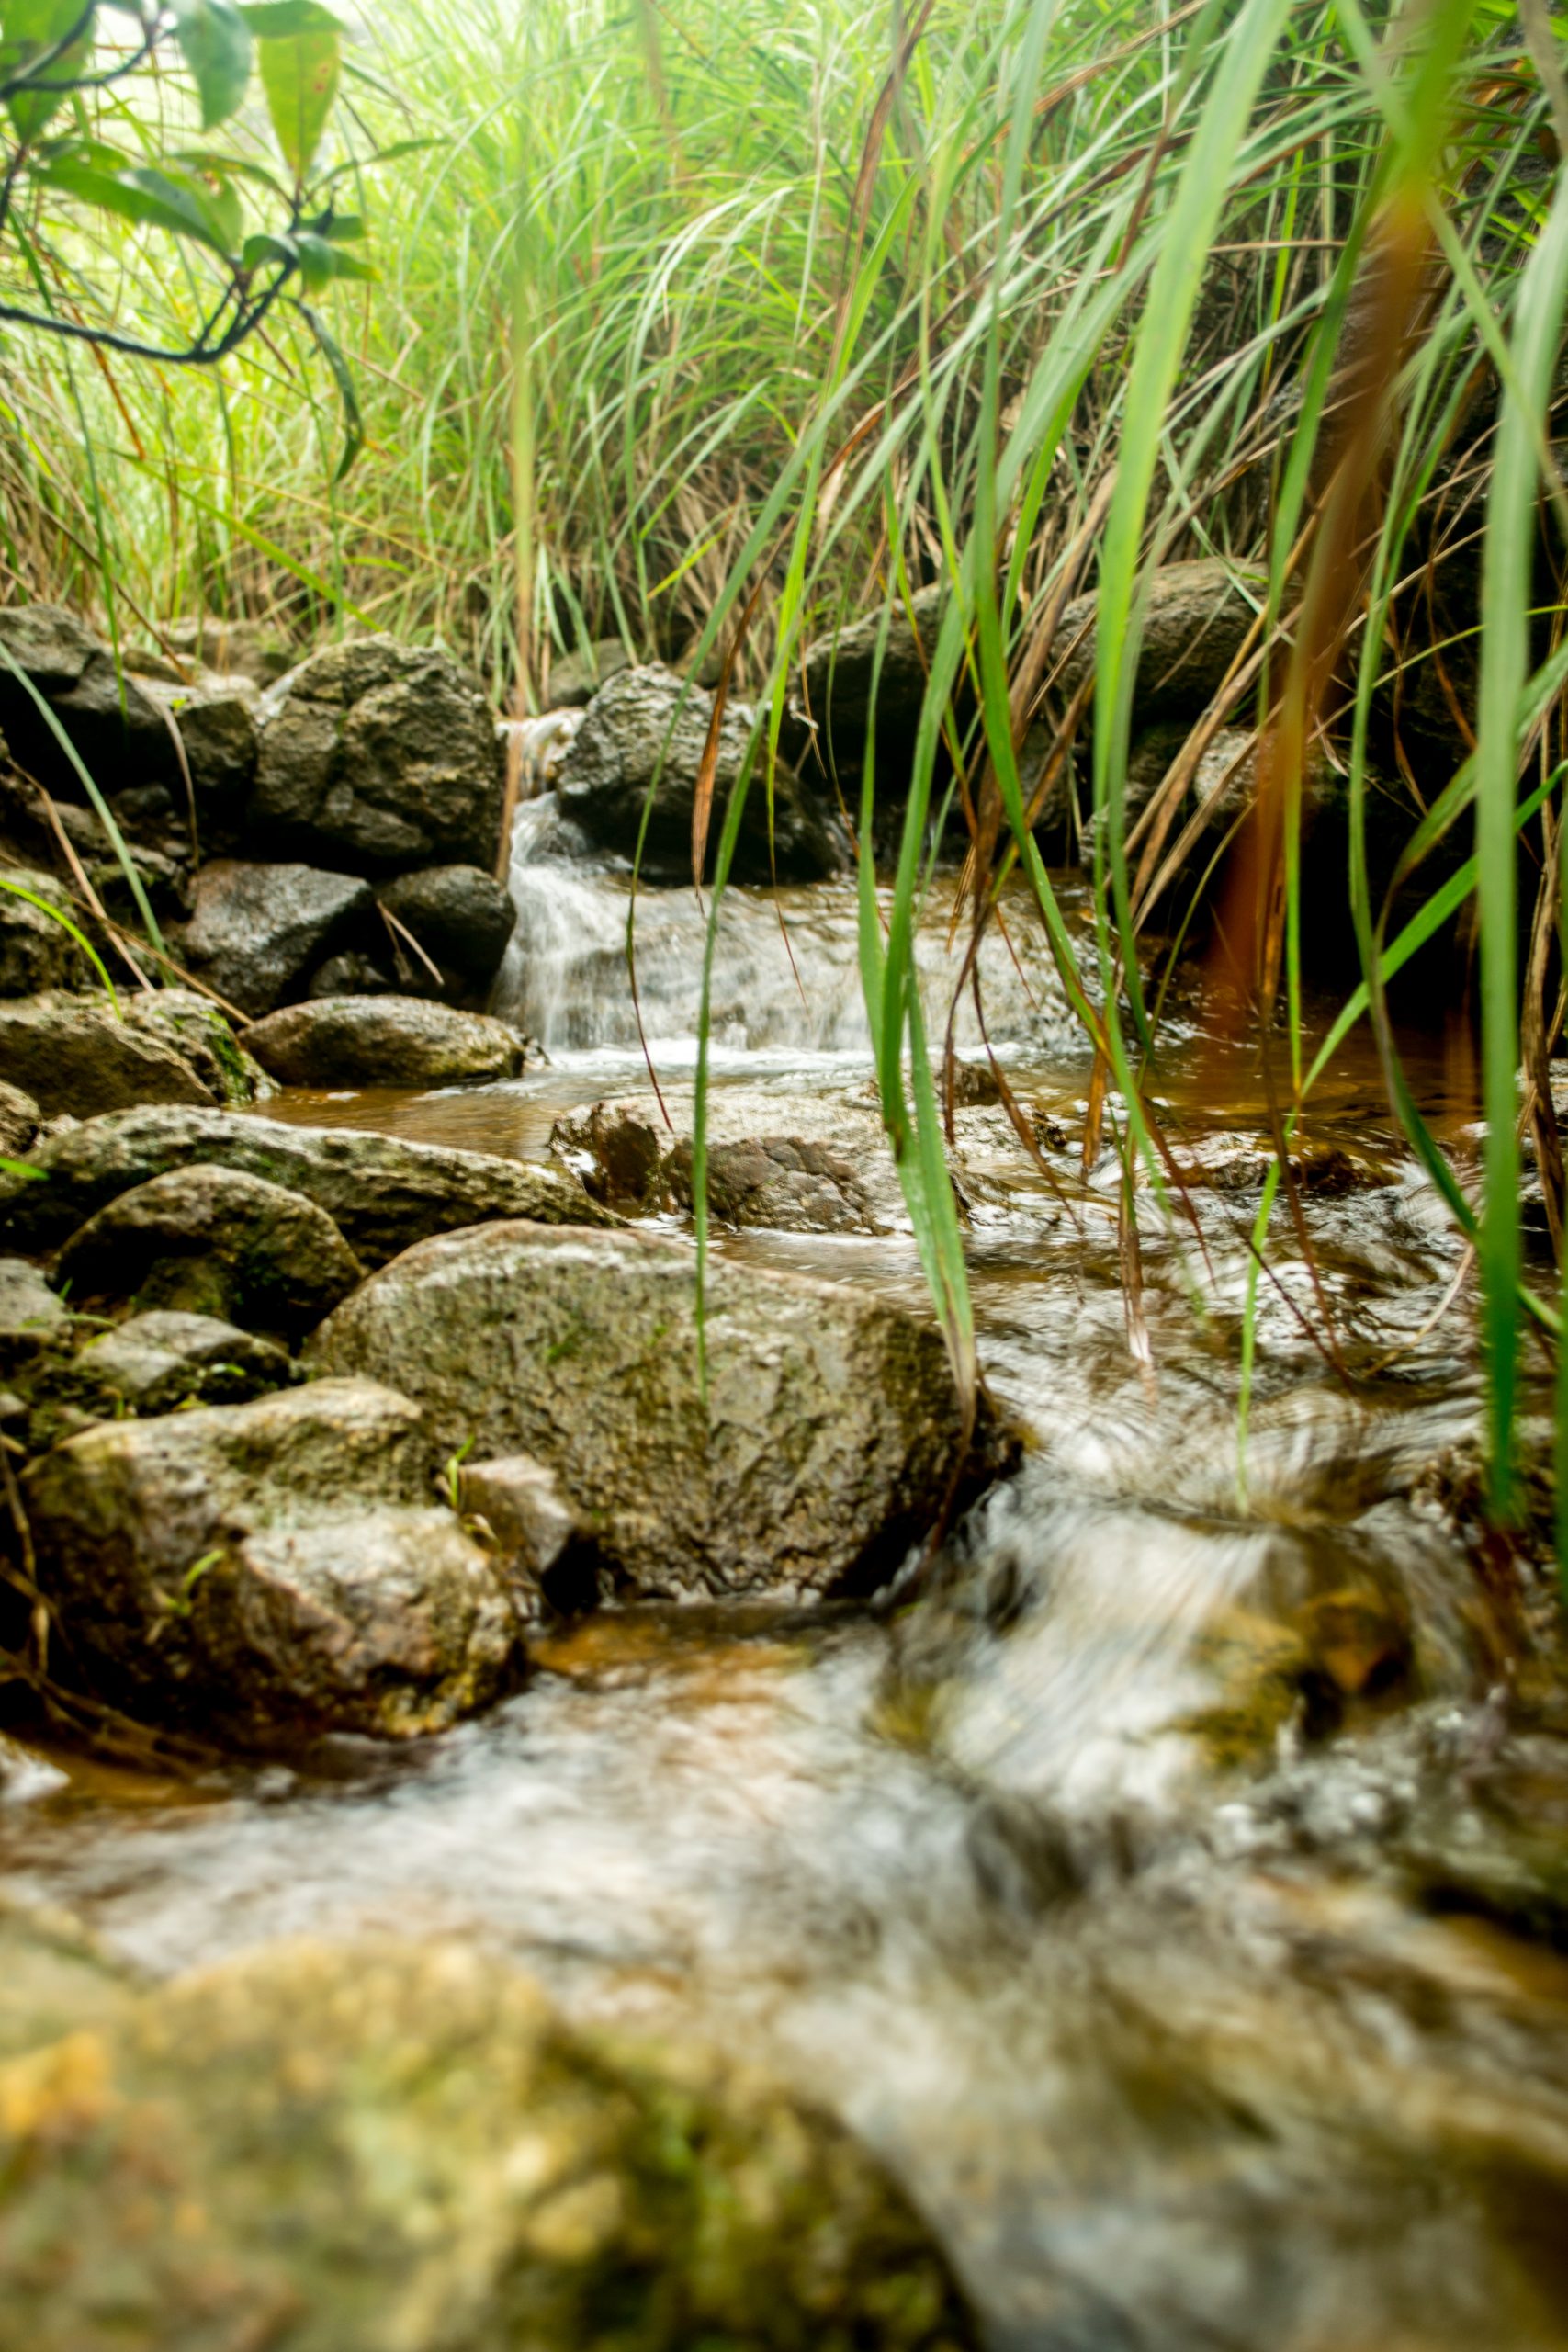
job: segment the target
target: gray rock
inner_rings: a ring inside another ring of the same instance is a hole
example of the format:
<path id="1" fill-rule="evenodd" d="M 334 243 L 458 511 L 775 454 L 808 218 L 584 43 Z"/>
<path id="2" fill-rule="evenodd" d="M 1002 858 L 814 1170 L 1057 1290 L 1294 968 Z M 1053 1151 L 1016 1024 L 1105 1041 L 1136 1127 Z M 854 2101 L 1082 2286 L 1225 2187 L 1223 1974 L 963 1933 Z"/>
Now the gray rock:
<path id="1" fill-rule="evenodd" d="M 1150 585 L 1134 697 L 1133 717 L 1135 729 L 1180 714 L 1197 715 L 1210 702 L 1253 623 L 1258 607 L 1237 581 L 1237 568 L 1219 559 L 1203 559 L 1158 568 Z M 1098 596 L 1092 594 L 1073 600 L 1064 610 L 1055 642 L 1062 651 L 1056 687 L 1064 699 L 1071 695 L 1095 664 Z M 1265 582 L 1255 582 L 1259 601 Z"/>
<path id="2" fill-rule="evenodd" d="M 118 1014 L 105 999 L 66 995 L 0 1001 L 0 1074 L 32 1096 L 46 1117 L 64 1113 L 82 1119 L 142 1103 L 210 1104 L 214 1098 L 185 1057 L 146 1023 Z"/>
<path id="3" fill-rule="evenodd" d="M 547 1465 L 531 1455 L 520 1454 L 463 1464 L 458 1481 L 464 1519 L 474 1519 L 510 1577 L 521 1611 L 534 1615 L 541 1598 L 564 1610 L 591 1605 L 600 1597 L 598 1558 L 590 1532 L 562 1493 L 558 1482 Z"/>
<path id="4" fill-rule="evenodd" d="M 707 1205 L 720 1222 L 735 1226 L 807 1232 L 874 1232 L 880 1229 L 856 1170 L 841 1153 L 822 1143 L 797 1136 L 765 1136 L 758 1138 L 709 1144 L 706 1176 Z M 694 1162 L 692 1142 L 682 1137 L 666 1158 L 664 1175 L 676 1204 L 690 1211 L 694 1202 Z"/>
<path id="5" fill-rule="evenodd" d="M 803 690 L 798 715 L 815 726 L 824 757 L 833 751 L 856 758 L 871 726 L 873 677 L 885 616 L 880 609 L 807 645 L 801 662 Z M 946 582 L 936 582 L 915 593 L 908 608 L 899 603 L 886 620 L 886 639 L 877 686 L 876 707 L 882 725 L 913 731 L 949 594 Z"/>
<path id="6" fill-rule="evenodd" d="M 515 1032 L 501 1022 L 405 996 L 351 996 L 321 999 L 278 1011 L 244 1033 L 244 1046 L 276 1079 L 288 1085 L 306 1087 L 403 1086 L 428 1087 L 507 1079 L 516 1075 L 523 1064 L 523 1043 Z"/>
<path id="7" fill-rule="evenodd" d="M 354 951 L 330 957 L 311 977 L 307 992 L 309 1001 L 346 996 L 384 996 L 402 993 L 401 982 L 388 968 L 362 951 Z"/>
<path id="8" fill-rule="evenodd" d="M 43 1116 L 36 1101 L 20 1088 L 0 1080 L 0 1157 L 15 1158 L 25 1153 L 38 1136 Z"/>
<path id="9" fill-rule="evenodd" d="M 23 1259 L 0 1257 L 0 1378 L 9 1379 L 60 1345 L 69 1331 L 69 1317 L 64 1304 L 46 1282 L 41 1272 Z"/>
<path id="10" fill-rule="evenodd" d="M 240 1045 L 228 1020 L 215 1004 L 193 989 L 164 988 L 153 992 L 121 996 L 126 1020 L 167 1043 L 186 1063 L 214 1102 L 238 1105 L 269 1098 L 276 1091 L 266 1072 Z"/>
<path id="11" fill-rule="evenodd" d="M 434 962 L 475 983 L 489 981 L 499 967 L 516 923 L 517 909 L 506 888 L 491 875 L 472 865 L 447 865 L 403 876 L 379 888 L 379 901 L 409 930 Z"/>
<path id="12" fill-rule="evenodd" d="M 167 1170 L 198 1164 L 239 1170 L 302 1193 L 327 1212 L 365 1265 L 376 1266 L 430 1235 L 498 1219 L 527 1218 L 549 1225 L 609 1226 L 617 1222 L 570 1180 L 533 1165 L 370 1132 L 314 1128 L 224 1111 L 142 1109 L 93 1120 L 37 1146 L 32 1158 L 47 1178 L 43 1183 L 0 1178 L 0 1227 L 7 1236 L 43 1247 L 55 1245 L 107 1203 Z"/>
<path id="13" fill-rule="evenodd" d="M 203 679 L 193 684 L 147 684 L 147 695 L 168 711 L 180 737 L 195 800 L 197 833 L 204 854 L 230 853 L 240 845 L 256 767 L 257 745 L 255 690 L 243 682 Z M 186 807 L 183 789 L 175 803 L 179 810 Z"/>
<path id="14" fill-rule="evenodd" d="M 334 1944 L 298 1940 L 254 1949 L 129 1997 L 107 1971 L 3 1950 L 16 2018 L 59 2018 L 71 2041 L 27 2052 L 2 2072 L 9 2243 L 7 2327 L 32 2352 L 968 2352 L 980 2340 L 942 2256 L 904 2198 L 849 2133 L 753 2067 L 727 2061 L 688 2030 L 660 2044 L 569 2026 L 539 1986 L 466 1937 L 430 1942 L 380 1937 Z"/>
<path id="15" fill-rule="evenodd" d="M 175 774 L 178 766 L 163 714 L 131 678 L 118 675 L 111 650 L 76 617 L 57 605 L 0 606 L 0 641 L 44 696 L 100 789 L 112 793 L 127 784 Z M 0 664 L 0 723 L 17 763 L 49 788 L 73 801 L 81 798 L 81 781 L 36 705 L 7 665 Z"/>
<path id="16" fill-rule="evenodd" d="M 236 1170 L 193 1165 L 167 1171 L 118 1196 L 81 1226 L 60 1255 L 58 1275 L 78 1299 L 137 1299 L 141 1304 L 231 1319 L 249 1329 L 297 1338 L 321 1319 L 361 1282 L 364 1271 L 330 1216 L 302 1194 Z"/>
<path id="17" fill-rule="evenodd" d="M 437 1731 L 500 1693 L 517 1648 L 514 1613 L 497 1570 L 432 1497 L 433 1454 L 422 1413 L 405 1398 L 367 1382 L 324 1382 L 242 1406 L 208 1407 L 155 1419 L 105 1422 L 69 1440 L 30 1468 L 25 1487 L 43 1589 L 72 1630 L 73 1647 L 99 1686 L 134 1711 L 251 1738 L 335 1727 L 400 1738 Z"/>
<path id="18" fill-rule="evenodd" d="M 446 1237 L 416 1248 L 364 1285 L 311 1339 L 310 1359 L 323 1372 L 362 1374 L 397 1383 L 428 1407 L 439 1446 L 485 1455 L 526 1453 L 547 1464 L 613 1572 L 639 1595 L 816 1594 L 868 1589 L 889 1574 L 938 1514 L 960 1462 L 960 1414 L 944 1349 L 935 1329 L 864 1294 L 727 1262 L 710 1266 L 706 1306 L 707 1404 L 698 1374 L 694 1255 L 683 1244 L 639 1234 L 552 1233 L 512 1223 Z M 973 1467 L 1000 1460 L 1002 1450 L 988 1422 Z"/>
<path id="19" fill-rule="evenodd" d="M 283 629 L 264 621 L 241 620 L 227 622 L 209 617 L 201 620 L 174 618 L 165 624 L 163 633 L 176 651 L 209 672 L 245 678 L 262 689 L 281 678 L 294 663 L 298 654 Z"/>
<path id="20" fill-rule="evenodd" d="M 389 637 L 373 637 L 318 652 L 289 673 L 262 700 L 257 775 L 250 818 L 257 842 L 280 853 L 331 859 L 361 873 L 382 874 L 412 865 L 457 860 L 493 869 L 498 852 L 504 772 L 492 718 L 479 682 L 445 654 L 401 646 Z"/>
<path id="21" fill-rule="evenodd" d="M 669 1190 L 663 1166 L 664 1149 L 660 1128 L 640 1108 L 610 1102 L 603 1102 L 563 1114 L 551 1127 L 550 1152 L 576 1175 L 591 1196 L 609 1207 L 635 1214 L 649 1214 L 666 1205 Z"/>
<path id="22" fill-rule="evenodd" d="M 57 876 L 30 868 L 8 868 L 0 874 L 0 997 L 28 996 L 53 989 L 96 985 L 91 967 L 62 923 L 45 910 L 55 907 L 80 929 L 68 892 Z"/>
<path id="23" fill-rule="evenodd" d="M 684 879 L 691 875 L 694 797 L 709 729 L 714 696 L 657 664 L 626 670 L 594 696 L 560 766 L 558 786 L 561 815 L 581 827 L 592 842 L 629 856 L 635 852 L 649 786 L 659 778 L 644 847 L 643 868 L 653 878 Z M 733 871 L 737 879 L 766 880 L 774 867 L 783 879 L 811 880 L 840 871 L 848 862 L 848 845 L 836 814 L 781 762 L 775 778 L 771 860 L 766 795 L 760 772 L 750 781 Z M 708 844 L 709 870 L 749 739 L 752 715 L 745 706 L 730 704 L 721 728 Z"/>
<path id="24" fill-rule="evenodd" d="M 194 915 L 175 944 L 179 960 L 209 988 L 254 1019 L 301 994 L 310 970 L 339 946 L 352 944 L 354 933 L 373 917 L 374 900 L 366 882 L 299 865 L 253 864 L 222 859 L 205 865 L 196 884 Z"/>
<path id="25" fill-rule="evenodd" d="M 135 1315 L 89 1343 L 76 1358 L 76 1372 L 99 1383 L 138 1414 L 164 1413 L 192 1399 L 210 1403 L 236 1403 L 292 1384 L 298 1374 L 284 1350 L 220 1318 L 205 1314 L 163 1308 Z"/>
<path id="26" fill-rule="evenodd" d="M 596 640 L 585 648 L 564 656 L 551 666 L 549 681 L 549 704 L 552 708 L 575 708 L 584 707 L 608 680 L 632 665 L 634 659 L 619 638 Z"/>

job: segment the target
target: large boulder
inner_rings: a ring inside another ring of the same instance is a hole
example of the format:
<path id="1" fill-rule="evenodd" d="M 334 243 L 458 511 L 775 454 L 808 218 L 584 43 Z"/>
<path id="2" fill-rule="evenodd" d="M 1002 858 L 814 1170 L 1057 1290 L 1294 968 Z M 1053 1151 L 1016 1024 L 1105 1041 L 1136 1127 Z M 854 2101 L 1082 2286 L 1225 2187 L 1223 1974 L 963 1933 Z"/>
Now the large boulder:
<path id="1" fill-rule="evenodd" d="M 24 1246 L 51 1247 L 117 1196 L 168 1170 L 198 1164 L 234 1169 L 300 1193 L 328 1213 L 363 1264 L 376 1266 L 433 1234 L 498 1219 L 530 1219 L 551 1225 L 613 1225 L 617 1221 L 569 1178 L 522 1162 L 368 1132 L 315 1128 L 225 1111 L 152 1108 L 93 1119 L 35 1147 L 29 1157 L 47 1181 L 0 1178 L 0 1230 Z"/>
<path id="2" fill-rule="evenodd" d="M 111 650 L 86 626 L 62 607 L 40 604 L 0 608 L 0 642 L 49 706 L 99 788 L 110 793 L 130 783 L 176 775 L 179 768 L 164 714 L 130 677 L 118 674 Z M 41 712 L 8 663 L 0 662 L 0 726 L 17 763 L 52 791 L 73 801 L 82 798 L 81 780 Z"/>
<path id="3" fill-rule="evenodd" d="M 900 2193 L 843 2130 L 757 2072 L 725 2061 L 690 2034 L 666 2046 L 567 2025 L 537 1985 L 466 1939 L 423 1942 L 379 1938 L 343 1944 L 275 1943 L 139 1994 L 68 1950 L 17 1964 L 25 2016 L 62 2016 L 61 2035 L 0 2068 L 0 2245 L 10 2338 L 36 2352 L 965 2352 L 978 2338 L 943 2261 Z M 80 1981 L 80 2017 L 65 1996 Z"/>
<path id="4" fill-rule="evenodd" d="M 301 1336 L 356 1286 L 365 1272 L 329 1216 L 303 1194 L 236 1170 L 197 1165 L 170 1170 L 111 1200 L 76 1231 L 60 1256 L 59 1275 L 78 1300 L 137 1300 L 141 1305 L 231 1319 L 249 1328 L 294 1339 Z"/>
<path id="5" fill-rule="evenodd" d="M 1149 584 L 1133 703 L 1134 726 L 1142 729 L 1159 719 L 1200 713 L 1213 697 L 1258 616 L 1266 583 L 1222 559 L 1202 559 L 1157 568 Z M 1092 593 L 1069 602 L 1063 613 L 1055 643 L 1061 654 L 1056 684 L 1063 699 L 1069 697 L 1096 665 L 1098 593 Z"/>
<path id="6" fill-rule="evenodd" d="M 141 1103 L 211 1104 L 215 1097 L 179 1051 L 145 1023 L 126 1019 L 105 1001 L 68 995 L 0 1001 L 0 1075 L 30 1094 L 47 1118 L 65 1113 L 80 1119 Z"/>
<path id="7" fill-rule="evenodd" d="M 626 670 L 610 680 L 592 699 L 558 771 L 560 814 L 581 827 L 593 843 L 628 856 L 635 853 L 650 787 L 658 780 L 643 849 L 643 869 L 651 878 L 685 879 L 691 876 L 694 799 L 710 728 L 714 696 L 658 664 Z M 772 853 L 766 795 L 760 767 L 751 776 L 733 870 L 738 880 L 816 879 L 840 871 L 848 863 L 848 846 L 836 813 L 782 762 L 774 781 Z M 710 869 L 751 730 L 752 712 L 743 705 L 730 704 L 721 724 L 707 853 Z"/>
<path id="8" fill-rule="evenodd" d="M 325 859 L 364 874 L 384 874 L 414 865 L 460 861 L 493 869 L 497 859 L 504 775 L 494 721 L 478 680 L 443 653 L 402 646 L 389 637 L 374 637 L 322 650 L 292 671 L 265 695 L 259 710 L 259 752 L 250 820 L 256 842 L 278 854 Z"/>
<path id="9" fill-rule="evenodd" d="M 369 1086 L 434 1087 L 515 1077 L 524 1063 L 523 1043 L 516 1032 L 501 1022 L 417 999 L 395 995 L 346 995 L 321 999 L 278 1011 L 243 1033 L 245 1048 L 275 1078 L 288 1085 L 323 1088 Z"/>
<path id="10" fill-rule="evenodd" d="M 802 654 L 799 717 L 816 729 L 821 755 L 857 758 L 872 726 L 874 675 L 876 679 L 875 713 L 880 728 L 913 734 L 949 594 L 946 582 L 940 581 L 916 592 L 907 605 L 899 602 L 886 617 L 881 608 L 813 641 Z M 880 673 L 875 673 L 878 644 L 883 646 Z"/>
<path id="11" fill-rule="evenodd" d="M 891 1572 L 936 1517 L 955 1480 L 1002 1451 L 988 1423 L 972 1466 L 963 1462 L 961 1416 L 943 1344 L 934 1328 L 859 1292 L 723 1261 L 710 1267 L 705 1305 L 706 1399 L 699 1354 L 694 1255 L 682 1243 L 639 1234 L 554 1233 L 510 1223 L 438 1238 L 407 1253 L 344 1303 L 308 1344 L 310 1362 L 327 1373 L 361 1373 L 399 1385 L 427 1406 L 441 1444 L 481 1457 L 529 1453 L 553 1472 L 567 1504 L 593 1532 L 609 1569 L 639 1595 L 819 1594 L 869 1589 Z"/>
<path id="12" fill-rule="evenodd" d="M 311 968 L 369 925 L 374 910 L 373 896 L 364 880 L 304 865 L 219 860 L 205 865 L 196 884 L 193 915 L 175 943 L 181 962 L 198 978 L 245 1014 L 255 1018 L 302 994 Z"/>
<path id="13" fill-rule="evenodd" d="M 226 622 L 208 616 L 202 619 L 178 618 L 166 621 L 161 635 L 187 663 L 230 678 L 243 678 L 261 689 L 272 685 L 292 667 L 298 656 L 285 631 L 273 623 L 244 619 Z"/>
<path id="14" fill-rule="evenodd" d="M 583 708 L 608 680 L 633 664 L 633 657 L 620 639 L 597 639 L 567 654 L 551 665 L 547 697 L 551 709 Z"/>
<path id="15" fill-rule="evenodd" d="M 64 916 L 79 932 L 81 925 L 65 888 L 55 876 L 28 867 L 11 867 L 0 872 L 0 998 L 31 995 L 54 989 L 87 986 L 94 978 L 91 966 L 57 914 Z"/>
<path id="16" fill-rule="evenodd" d="M 435 1457 L 423 1415 L 406 1398 L 368 1382 L 322 1382 L 243 1404 L 100 1423 L 69 1439 L 32 1465 L 23 1482 L 42 1590 L 70 1634 L 72 1655 L 102 1691 L 145 1717 L 245 1738 L 338 1728 L 400 1738 L 437 1731 L 499 1695 L 516 1662 L 516 1618 L 500 1574 L 434 1496 Z"/>
<path id="17" fill-rule="evenodd" d="M 498 969 L 516 923 L 517 909 L 507 889 L 489 873 L 468 865 L 446 865 L 405 875 L 379 888 L 379 902 L 412 934 L 425 953 L 442 968 L 474 985 L 488 981 Z"/>

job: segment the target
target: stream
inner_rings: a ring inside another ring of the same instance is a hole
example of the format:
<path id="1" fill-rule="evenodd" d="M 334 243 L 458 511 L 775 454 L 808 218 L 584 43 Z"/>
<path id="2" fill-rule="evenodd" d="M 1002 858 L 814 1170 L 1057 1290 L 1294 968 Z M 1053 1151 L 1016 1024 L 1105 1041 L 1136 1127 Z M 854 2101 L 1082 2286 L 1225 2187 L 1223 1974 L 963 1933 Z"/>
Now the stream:
<path id="1" fill-rule="evenodd" d="M 1537 2352 L 1568 2345 L 1568 1711 L 1544 1666 L 1517 1674 L 1463 1529 L 1481 1381 L 1460 1240 L 1399 1145 L 1367 1040 L 1348 1040 L 1313 1098 L 1300 1234 L 1281 1200 L 1270 1229 L 1245 1463 L 1237 1443 L 1237 1365 L 1269 1106 L 1255 1061 L 1175 1001 L 1155 1089 L 1190 1187 L 1176 1229 L 1140 1194 L 1142 1324 L 1129 1334 L 1111 1158 L 1073 1186 L 1089 1064 L 1036 928 L 1014 905 L 981 959 L 987 1033 L 1012 1090 L 1035 1118 L 1045 1168 L 1022 1153 L 994 1100 L 955 1114 L 976 1320 L 987 1384 L 1032 1433 L 1023 1469 L 955 1530 L 920 1609 L 606 1611 L 541 1638 L 528 1687 L 490 1715 L 403 1753 L 338 1742 L 305 1767 L 246 1766 L 179 1784 L 61 1754 L 0 1807 L 0 1869 L 18 1894 L 71 1906 L 118 1951 L 163 1973 L 288 1933 L 457 1931 L 522 1961 L 575 2012 L 704 2031 L 774 2064 L 863 2135 L 909 2187 L 1003 2352 Z M 522 808 L 513 873 L 521 919 L 494 1002 L 549 1055 L 511 1084 L 434 1094 L 288 1095 L 266 1112 L 544 1159 L 554 1120 L 581 1104 L 650 1091 L 624 966 L 627 879 L 559 850 L 549 797 Z M 868 1168 L 877 1148 L 850 885 L 729 896 L 713 988 L 714 1132 L 822 1136 Z M 691 1096 L 704 915 L 692 891 L 642 892 L 636 926 L 642 1025 L 676 1125 Z M 736 1232 L 716 1248 L 922 1303 L 919 1265 L 890 1182 L 877 1234 Z M 1460 1142 L 1472 1115 L 1463 1055 L 1438 1036 L 1411 1040 L 1410 1070 L 1440 1134 Z M 940 902 L 922 927 L 921 968 L 939 1039 L 958 959 Z M 1548 1413 L 1545 1364 L 1528 1358 L 1528 1426 Z M 968 1004 L 954 1035 L 967 1063 L 985 1058 Z M 1538 1633 L 1552 1606 L 1542 1585 L 1522 1605 Z"/>

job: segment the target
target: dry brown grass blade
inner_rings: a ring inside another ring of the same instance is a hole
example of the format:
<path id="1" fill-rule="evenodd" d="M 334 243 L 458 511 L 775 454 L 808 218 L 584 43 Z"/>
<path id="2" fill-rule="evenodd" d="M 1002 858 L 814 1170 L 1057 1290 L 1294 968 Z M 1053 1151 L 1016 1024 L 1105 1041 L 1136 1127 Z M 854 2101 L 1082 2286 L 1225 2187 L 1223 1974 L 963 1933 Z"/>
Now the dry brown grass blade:
<path id="1" fill-rule="evenodd" d="M 692 868 L 694 888 L 702 893 L 721 737 L 735 669 L 769 579 L 768 565 L 761 565 L 759 580 L 743 609 L 722 663 L 715 695 L 708 729 L 694 784 L 692 827 Z"/>

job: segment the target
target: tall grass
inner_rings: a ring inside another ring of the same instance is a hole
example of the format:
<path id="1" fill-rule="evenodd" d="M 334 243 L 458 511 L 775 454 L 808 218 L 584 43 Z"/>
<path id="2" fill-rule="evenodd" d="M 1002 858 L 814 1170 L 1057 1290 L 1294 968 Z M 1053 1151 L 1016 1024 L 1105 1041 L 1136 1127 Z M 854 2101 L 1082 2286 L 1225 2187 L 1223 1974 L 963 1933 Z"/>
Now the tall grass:
<path id="1" fill-rule="evenodd" d="M 1260 1261 L 1277 1213 L 1302 1226 L 1288 1148 L 1328 1049 L 1307 1050 L 1301 979 L 1317 910 L 1303 905 L 1301 847 L 1312 753 L 1324 743 L 1349 818 L 1343 897 L 1363 969 L 1341 1023 L 1371 1021 L 1398 1116 L 1480 1251 L 1495 1513 L 1510 1510 L 1521 1330 L 1558 1328 L 1521 1256 L 1517 1137 L 1533 1125 L 1555 1236 L 1565 1224 L 1549 1082 L 1563 741 L 1562 487 L 1551 452 L 1565 293 L 1562 44 L 1537 0 L 1520 14 L 1492 0 L 1191 0 L 1159 16 L 1132 0 L 930 0 L 930 6 L 542 0 L 519 12 L 475 0 L 395 1 L 365 56 L 350 147 L 400 135 L 435 142 L 362 176 L 383 282 L 333 298 L 367 415 L 366 453 L 337 487 L 332 388 L 288 342 L 254 350 L 215 388 L 0 348 L 0 447 L 10 589 L 119 602 L 121 621 L 200 608 L 283 612 L 306 633 L 352 619 L 442 639 L 475 662 L 501 694 L 547 695 L 551 660 L 599 634 L 694 662 L 722 652 L 761 708 L 749 789 L 769 791 L 801 642 L 849 611 L 898 612 L 929 582 L 949 588 L 908 774 L 861 775 L 862 968 L 886 1121 L 933 1292 L 966 1389 L 976 1377 L 961 1231 L 945 1167 L 941 1058 L 924 1034 L 912 952 L 940 845 L 968 829 L 967 918 L 976 940 L 1021 869 L 1096 1059 L 1086 1152 L 1104 1131 L 1124 1155 L 1122 1242 L 1134 1347 L 1147 1350 L 1138 1314 L 1138 1187 L 1183 1216 L 1151 1097 L 1169 965 L 1195 918 L 1182 795 L 1222 724 L 1258 739 L 1257 801 L 1219 874 L 1232 992 L 1269 1056 L 1278 1158 L 1252 1235 Z M 1155 567 L 1196 553 L 1224 558 L 1257 605 L 1253 639 L 1147 807 L 1128 801 L 1131 686 Z M 1476 1201 L 1429 1133 L 1400 1062 L 1386 992 L 1394 972 L 1469 899 L 1478 915 L 1488 1147 Z M 1064 920 L 1026 808 L 1019 753 L 1028 722 L 1062 719 L 1051 668 L 1061 606 L 1088 588 L 1099 600 L 1087 838 L 1095 924 L 1085 954 Z M 889 897 L 870 863 L 878 800 L 902 812 Z M 117 245 L 126 306 L 183 300 Z M 1411 751 L 1409 711 L 1450 710 L 1450 746 Z M 1536 855 L 1537 906 L 1517 906 L 1521 842 Z M 1241 1341 L 1245 1389 L 1254 1359 L 1255 1272 Z"/>

